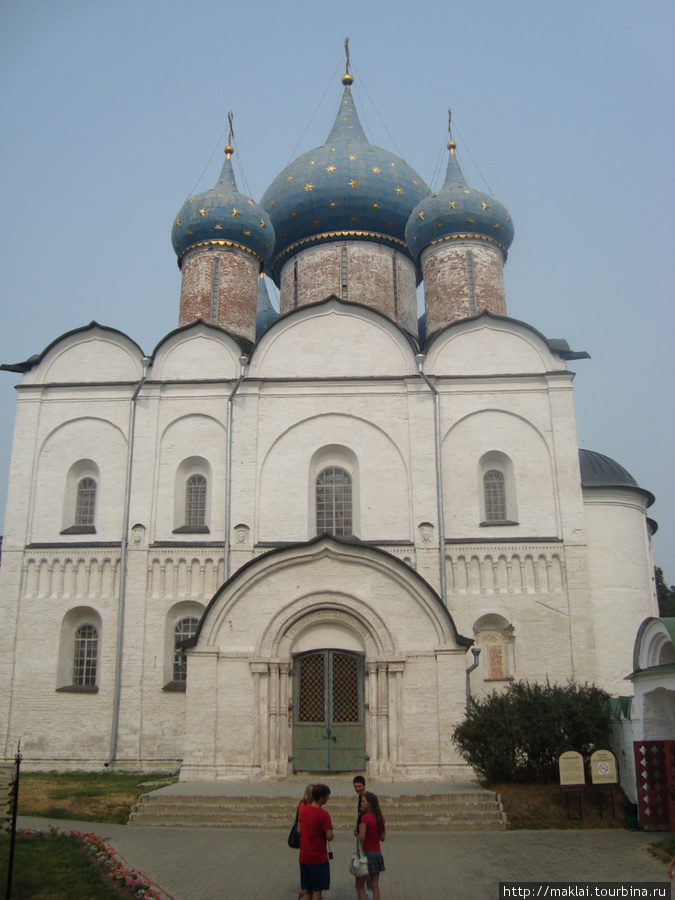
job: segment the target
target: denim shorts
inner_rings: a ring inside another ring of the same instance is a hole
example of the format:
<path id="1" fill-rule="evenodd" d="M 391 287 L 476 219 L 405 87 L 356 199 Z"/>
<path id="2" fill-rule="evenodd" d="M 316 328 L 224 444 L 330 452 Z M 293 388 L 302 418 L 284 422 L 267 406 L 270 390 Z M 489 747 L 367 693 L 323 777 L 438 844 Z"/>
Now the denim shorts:
<path id="1" fill-rule="evenodd" d="M 368 862 L 368 868 L 369 874 L 375 874 L 382 871 L 385 871 L 384 859 L 382 853 L 377 851 L 364 851 Z"/>
<path id="2" fill-rule="evenodd" d="M 327 891 L 330 887 L 330 863 L 327 861 L 320 864 L 310 864 L 300 863 L 300 872 L 301 888 L 306 891 L 310 890 L 315 891 Z"/>

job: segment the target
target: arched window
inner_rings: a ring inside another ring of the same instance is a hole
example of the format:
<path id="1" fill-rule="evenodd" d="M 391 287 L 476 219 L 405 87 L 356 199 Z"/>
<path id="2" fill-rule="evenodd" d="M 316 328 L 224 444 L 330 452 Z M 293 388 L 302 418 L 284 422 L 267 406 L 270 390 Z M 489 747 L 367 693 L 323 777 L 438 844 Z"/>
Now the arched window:
<path id="1" fill-rule="evenodd" d="M 75 517 L 75 526 L 94 526 L 94 519 L 97 487 L 96 482 L 92 477 L 84 477 L 78 482 L 77 491 Z"/>
<path id="2" fill-rule="evenodd" d="M 505 481 L 503 472 L 495 469 L 490 469 L 485 474 L 483 478 L 484 490 L 485 512 L 485 522 L 503 522 L 507 520 L 507 514 Z"/>
<path id="3" fill-rule="evenodd" d="M 62 534 L 95 534 L 96 504 L 100 483 L 100 473 L 98 465 L 92 459 L 81 459 L 72 465 L 67 474 L 66 479 L 63 514 L 63 523 Z"/>
<path id="4" fill-rule="evenodd" d="M 478 466 L 478 493 L 480 521 L 481 526 L 502 525 L 518 525 L 515 471 L 512 460 L 505 454 L 499 451 L 489 451 L 480 458 Z"/>
<path id="5" fill-rule="evenodd" d="M 172 680 L 175 682 L 186 682 L 187 662 L 184 651 L 178 647 L 182 641 L 194 636 L 197 630 L 199 619 L 191 616 L 180 619 L 175 625 L 174 630 L 174 650 Z"/>
<path id="6" fill-rule="evenodd" d="M 192 474 L 187 479 L 186 486 L 185 509 L 185 525 L 190 528 L 198 528 L 205 525 L 206 513 L 207 479 L 203 474 Z"/>
<path id="7" fill-rule="evenodd" d="M 352 513 L 352 480 L 350 474 L 343 468 L 332 466 L 324 469 L 318 474 L 316 481 L 316 521 L 317 533 L 327 533 L 339 536 L 351 536 L 353 532 Z"/>
<path id="8" fill-rule="evenodd" d="M 75 631 L 74 642 L 72 685 L 78 687 L 92 687 L 96 685 L 97 673 L 98 645 L 98 630 L 91 624 L 87 623 L 79 626 Z"/>

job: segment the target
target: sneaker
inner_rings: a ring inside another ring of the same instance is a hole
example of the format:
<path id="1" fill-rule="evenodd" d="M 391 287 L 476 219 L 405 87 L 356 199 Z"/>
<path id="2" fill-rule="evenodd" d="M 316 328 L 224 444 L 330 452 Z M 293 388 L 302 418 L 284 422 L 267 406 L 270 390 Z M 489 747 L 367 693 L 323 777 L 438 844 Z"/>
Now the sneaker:
<path id="1" fill-rule="evenodd" d="M 373 894 L 372 890 L 368 889 L 367 888 L 366 893 L 367 900 L 373 900 Z"/>

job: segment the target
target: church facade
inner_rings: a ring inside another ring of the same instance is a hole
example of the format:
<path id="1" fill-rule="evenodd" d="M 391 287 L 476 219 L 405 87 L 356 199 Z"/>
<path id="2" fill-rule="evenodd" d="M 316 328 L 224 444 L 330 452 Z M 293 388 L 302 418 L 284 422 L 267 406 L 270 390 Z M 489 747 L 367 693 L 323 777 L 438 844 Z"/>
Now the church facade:
<path id="1" fill-rule="evenodd" d="M 296 159 L 275 179 L 259 204 L 237 191 L 229 147 L 215 188 L 187 200 L 174 221 L 172 240 L 182 275 L 179 324 L 147 357 L 130 336 L 95 323 L 61 336 L 35 358 L 3 368 L 21 373 L 0 581 L 3 623 L 0 659 L 0 731 L 6 758 L 20 741 L 27 768 L 181 768 L 181 779 L 201 781 L 355 771 L 393 779 L 465 779 L 470 775 L 451 741 L 468 699 L 518 679 L 594 682 L 614 694 L 624 693 L 638 626 L 657 611 L 647 509 L 654 499 L 613 459 L 578 449 L 569 362 L 586 356 L 507 315 L 503 269 L 514 232 L 509 213 L 495 198 L 468 187 L 450 138 L 446 182 L 435 195 L 403 160 L 366 142 L 346 74 L 339 114 L 325 144 Z M 269 304 L 263 272 L 280 287 L 280 314 Z M 417 319 L 416 286 L 424 281 L 425 317 Z"/>

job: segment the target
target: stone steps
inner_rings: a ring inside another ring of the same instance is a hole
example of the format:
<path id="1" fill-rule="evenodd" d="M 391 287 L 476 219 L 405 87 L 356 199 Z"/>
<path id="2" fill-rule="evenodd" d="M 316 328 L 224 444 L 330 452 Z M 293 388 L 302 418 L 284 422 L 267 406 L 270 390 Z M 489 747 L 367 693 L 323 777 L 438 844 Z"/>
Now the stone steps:
<path id="1" fill-rule="evenodd" d="M 244 796 L 218 796 L 203 794 L 168 795 L 161 790 L 141 796 L 138 804 L 133 807 L 129 821 L 130 825 L 289 829 L 294 819 L 296 800 L 290 797 Z M 498 795 L 478 788 L 470 792 L 388 797 L 380 793 L 380 800 L 388 827 L 399 829 L 430 830 L 504 830 L 506 821 Z M 353 829 L 356 815 L 356 798 L 331 797 L 328 808 L 335 829 Z"/>

